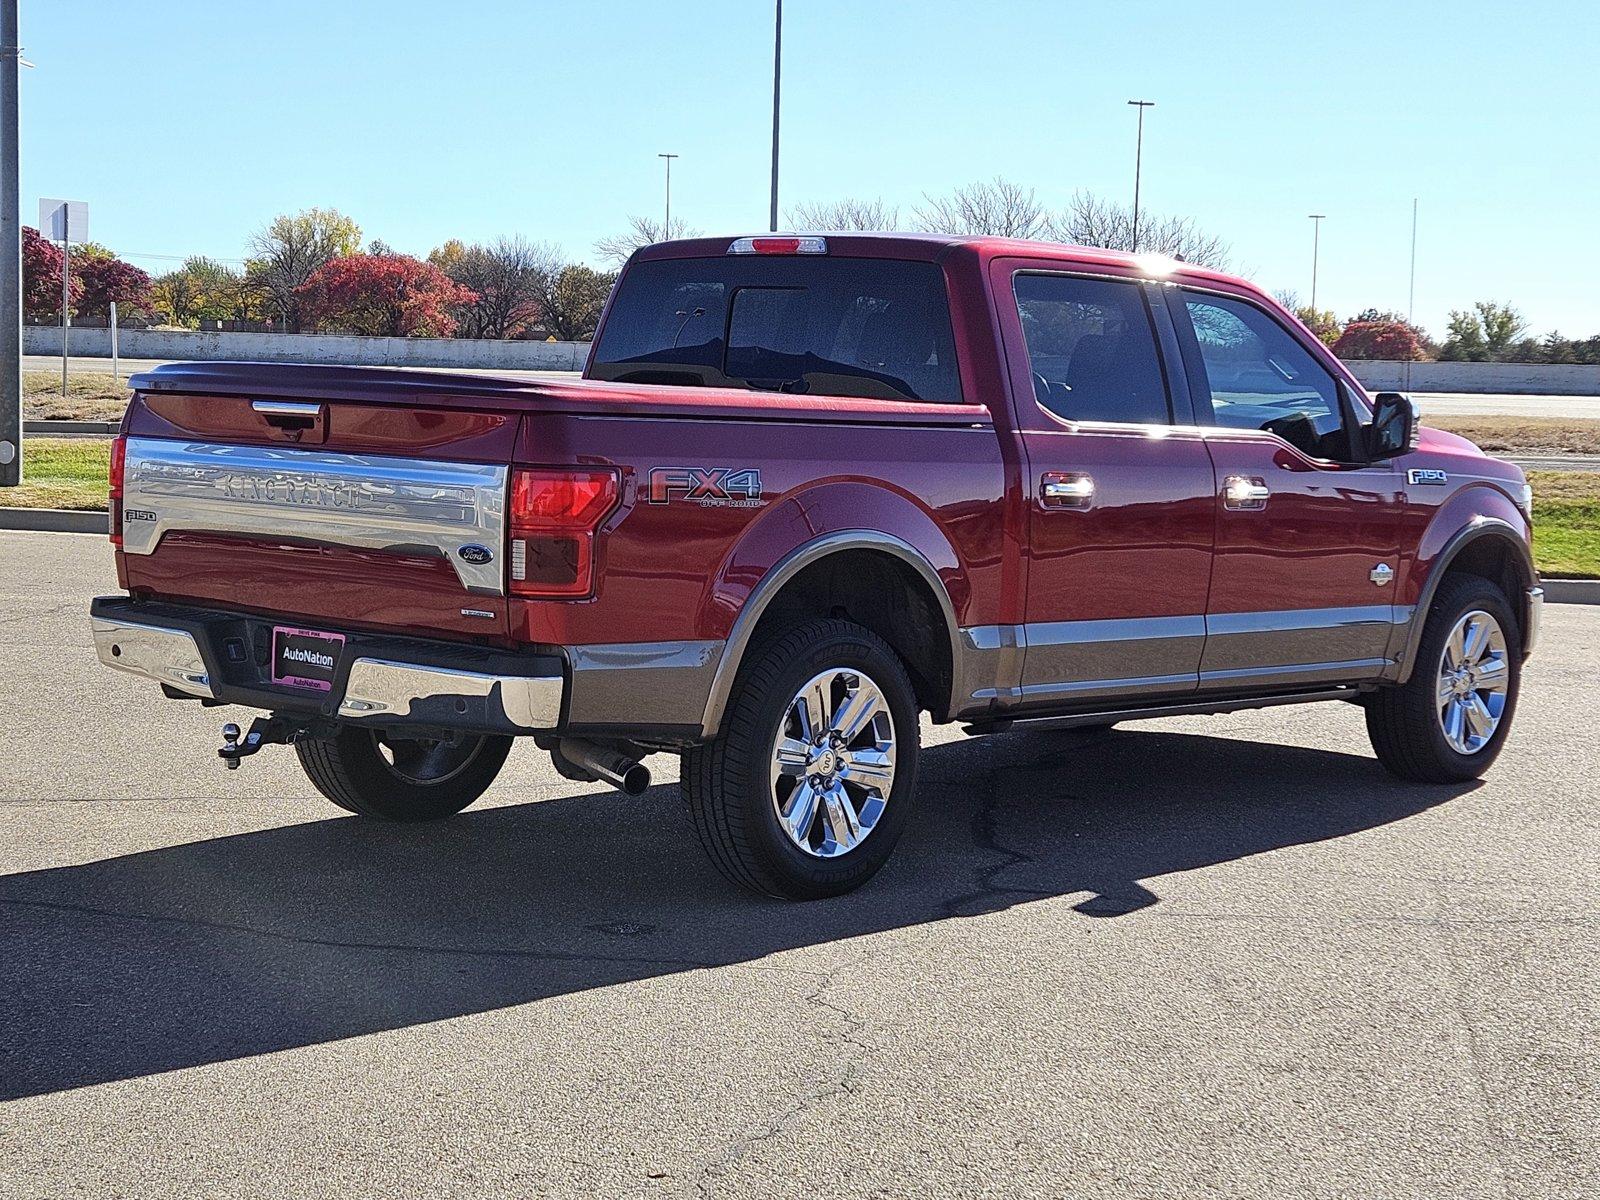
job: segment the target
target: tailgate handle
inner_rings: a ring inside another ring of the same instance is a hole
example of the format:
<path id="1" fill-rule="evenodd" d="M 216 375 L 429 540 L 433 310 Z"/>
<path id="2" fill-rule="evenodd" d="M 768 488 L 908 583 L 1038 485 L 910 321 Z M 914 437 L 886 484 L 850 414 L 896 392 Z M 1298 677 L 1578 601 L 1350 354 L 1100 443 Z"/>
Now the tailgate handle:
<path id="1" fill-rule="evenodd" d="M 323 403 L 280 400 L 254 400 L 251 404 L 252 409 L 263 418 L 267 424 L 280 431 L 290 440 L 299 441 L 308 433 L 312 435 L 309 440 L 319 442 L 325 439 L 325 423 L 326 407 Z"/>

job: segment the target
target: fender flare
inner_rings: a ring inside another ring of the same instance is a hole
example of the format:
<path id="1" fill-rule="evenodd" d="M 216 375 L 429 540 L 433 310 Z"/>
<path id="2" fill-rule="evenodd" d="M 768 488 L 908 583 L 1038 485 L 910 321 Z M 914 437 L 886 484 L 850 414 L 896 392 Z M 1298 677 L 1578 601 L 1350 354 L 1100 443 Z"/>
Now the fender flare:
<path id="1" fill-rule="evenodd" d="M 702 735 L 708 739 L 716 735 L 727 705 L 738 670 L 763 613 L 788 582 L 803 570 L 830 555 L 845 551 L 866 549 L 889 554 L 913 568 L 933 592 L 943 614 L 952 660 L 952 712 L 961 675 L 959 660 L 961 645 L 955 610 L 947 590 L 931 562 L 907 541 L 881 531 L 850 529 L 830 532 L 801 544 L 778 561 L 760 580 L 742 607 L 725 642 L 707 700 L 702 725 Z"/>
<path id="2" fill-rule="evenodd" d="M 1505 542 L 1512 548 L 1524 591 L 1537 585 L 1538 577 L 1532 558 L 1531 547 L 1512 524 L 1499 518 L 1480 515 L 1453 535 L 1441 549 L 1417 600 L 1399 661 L 1398 684 L 1407 682 L 1412 673 L 1432 602 L 1452 563 L 1468 545 L 1485 537 L 1492 537 Z M 1524 610 L 1528 601 L 1525 595 L 1507 597 L 1517 609 L 1526 629 L 1527 614 Z"/>

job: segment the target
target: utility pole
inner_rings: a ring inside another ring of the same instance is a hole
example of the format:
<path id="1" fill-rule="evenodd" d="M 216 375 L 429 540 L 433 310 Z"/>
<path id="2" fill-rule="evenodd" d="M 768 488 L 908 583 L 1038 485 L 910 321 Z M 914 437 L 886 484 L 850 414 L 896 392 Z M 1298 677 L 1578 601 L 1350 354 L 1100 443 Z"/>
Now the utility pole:
<path id="1" fill-rule="evenodd" d="M 1320 223 L 1325 218 L 1325 214 L 1309 214 L 1309 218 L 1314 222 L 1313 268 L 1312 275 L 1310 306 L 1312 310 L 1316 311 L 1316 301 L 1318 277 L 1318 264 L 1320 244 Z"/>
<path id="2" fill-rule="evenodd" d="M 1136 165 L 1131 238 L 1131 251 L 1137 254 L 1140 207 L 1140 195 L 1142 168 L 1142 127 L 1145 108 L 1154 106 L 1154 102 L 1142 100 L 1130 100 L 1126 103 L 1137 108 L 1138 116 L 1136 143 Z"/>
<path id="3" fill-rule="evenodd" d="M 769 230 L 775 233 L 778 229 L 779 209 L 779 169 L 781 78 L 782 0 L 776 0 L 773 83 L 773 105 L 770 206 Z"/>
<path id="4" fill-rule="evenodd" d="M 22 482 L 21 359 L 21 247 L 19 165 L 19 35 L 18 0 L 0 0 L 0 486 L 16 486 Z"/>
<path id="5" fill-rule="evenodd" d="M 673 153 L 659 153 L 658 158 L 665 160 L 666 177 L 665 190 L 665 220 L 662 235 L 662 240 L 668 240 L 672 239 L 671 214 L 671 161 L 680 155 Z"/>

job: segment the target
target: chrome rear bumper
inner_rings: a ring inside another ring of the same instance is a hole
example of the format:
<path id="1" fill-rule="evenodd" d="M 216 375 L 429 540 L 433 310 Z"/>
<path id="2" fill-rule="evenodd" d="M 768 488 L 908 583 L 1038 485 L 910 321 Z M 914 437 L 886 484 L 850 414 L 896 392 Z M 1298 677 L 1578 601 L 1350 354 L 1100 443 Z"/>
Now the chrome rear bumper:
<path id="1" fill-rule="evenodd" d="M 248 655 L 230 655 L 225 648 L 231 642 L 244 649 L 250 643 L 249 630 L 241 616 L 162 606 L 134 613 L 124 597 L 97 600 L 91 622 L 97 655 L 104 665 L 163 684 L 172 691 L 209 701 L 389 726 L 424 726 L 484 733 L 515 734 L 555 730 L 561 725 L 566 682 L 559 660 L 549 655 L 521 657 L 453 643 L 350 637 L 350 658 L 328 693 L 306 692 L 271 684 L 261 666 Z"/>

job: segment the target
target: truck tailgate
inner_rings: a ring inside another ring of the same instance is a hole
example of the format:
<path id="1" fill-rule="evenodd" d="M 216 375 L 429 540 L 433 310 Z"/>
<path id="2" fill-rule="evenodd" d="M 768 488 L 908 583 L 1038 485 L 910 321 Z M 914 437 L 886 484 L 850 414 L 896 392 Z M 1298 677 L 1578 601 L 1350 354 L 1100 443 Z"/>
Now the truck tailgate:
<path id="1" fill-rule="evenodd" d="M 124 585 L 136 595 L 289 616 L 311 625 L 428 631 L 449 635 L 502 638 L 509 632 L 503 559 L 506 484 L 520 418 L 515 411 L 472 408 L 456 398 L 397 395 L 390 401 L 264 399 L 247 395 L 169 394 L 140 390 L 129 412 L 121 515 Z"/>

